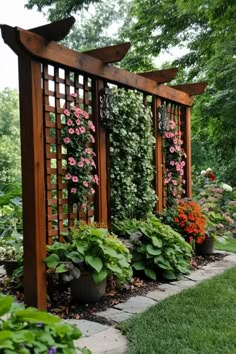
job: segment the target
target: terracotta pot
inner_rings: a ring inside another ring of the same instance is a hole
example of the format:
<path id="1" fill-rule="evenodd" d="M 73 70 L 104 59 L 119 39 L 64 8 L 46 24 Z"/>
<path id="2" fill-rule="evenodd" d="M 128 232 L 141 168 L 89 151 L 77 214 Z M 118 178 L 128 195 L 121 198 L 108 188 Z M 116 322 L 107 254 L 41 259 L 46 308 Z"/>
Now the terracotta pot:
<path id="1" fill-rule="evenodd" d="M 80 302 L 85 303 L 93 302 L 97 301 L 105 294 L 106 286 L 106 279 L 105 279 L 100 283 L 95 283 L 92 278 L 90 273 L 82 273 L 79 279 L 73 279 L 70 283 L 71 293 L 72 299 L 77 300 Z"/>
<path id="2" fill-rule="evenodd" d="M 206 239 L 202 242 L 204 243 L 198 244 L 196 242 L 195 249 L 196 255 L 209 255 L 213 253 L 214 249 L 214 247 L 215 239 L 210 237 L 206 237 Z"/>

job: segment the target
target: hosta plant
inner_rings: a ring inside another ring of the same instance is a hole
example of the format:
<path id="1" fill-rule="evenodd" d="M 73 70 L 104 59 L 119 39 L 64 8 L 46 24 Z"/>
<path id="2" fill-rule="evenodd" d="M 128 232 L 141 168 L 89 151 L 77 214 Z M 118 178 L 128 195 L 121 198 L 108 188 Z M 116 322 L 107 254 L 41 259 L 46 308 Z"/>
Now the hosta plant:
<path id="1" fill-rule="evenodd" d="M 148 277 L 154 280 L 161 276 L 169 280 L 174 280 L 182 273 L 188 273 L 191 256 L 191 247 L 183 238 L 180 234 L 175 231 L 169 226 L 164 224 L 155 216 L 151 215 L 145 220 L 138 220 L 134 219 L 116 222 L 113 226 L 115 232 L 124 237 L 126 242 L 132 253 L 132 265 L 135 270 L 144 272 Z"/>
<path id="2" fill-rule="evenodd" d="M 92 354 L 87 348 L 76 348 L 73 342 L 81 337 L 81 333 L 79 329 L 64 322 L 58 317 L 48 313 L 40 311 L 35 308 L 25 308 L 21 305 L 17 305 L 13 303 L 13 297 L 9 296 L 0 295 L 0 352 L 3 354 L 56 354 L 64 353 L 71 354 L 81 353 L 86 354 Z"/>
<path id="3" fill-rule="evenodd" d="M 69 233 L 65 238 L 63 243 L 54 242 L 54 244 L 47 247 L 48 256 L 45 261 L 49 269 L 58 273 L 62 273 L 64 280 L 69 281 L 80 277 L 81 272 L 90 272 L 95 283 L 100 283 L 108 276 L 114 276 L 121 283 L 129 282 L 132 275 L 132 269 L 130 265 L 131 261 L 131 255 L 125 245 L 113 234 L 109 234 L 106 228 L 100 228 L 95 225 L 78 224 L 78 225 L 71 229 Z"/>

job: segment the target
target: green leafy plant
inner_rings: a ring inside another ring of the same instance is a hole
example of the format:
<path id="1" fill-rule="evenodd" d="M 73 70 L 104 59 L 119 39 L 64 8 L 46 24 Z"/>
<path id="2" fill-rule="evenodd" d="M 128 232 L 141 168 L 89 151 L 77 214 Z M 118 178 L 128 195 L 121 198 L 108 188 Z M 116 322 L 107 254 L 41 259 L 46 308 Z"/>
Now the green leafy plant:
<path id="1" fill-rule="evenodd" d="M 154 145 L 155 141 L 153 134 L 153 119 L 150 107 L 143 104 L 144 96 L 139 93 L 123 89 L 107 89 L 101 99 L 101 121 L 107 129 L 109 134 L 110 152 L 110 171 L 111 193 L 111 217 L 120 220 L 135 217 L 137 218 L 144 217 L 150 212 L 152 212 L 156 199 L 155 192 L 152 186 L 152 182 L 154 177 L 153 158 Z"/>
<path id="2" fill-rule="evenodd" d="M 73 341 L 81 337 L 81 331 L 77 328 L 69 324 L 65 323 L 58 317 L 48 313 L 40 311 L 35 308 L 25 308 L 21 305 L 17 305 L 13 303 L 13 297 L 9 296 L 0 295 L 0 352 L 3 354 L 55 354 L 63 353 L 74 354 L 78 353 L 91 354 L 89 350 L 85 348 L 76 348 Z"/>
<path id="3" fill-rule="evenodd" d="M 175 231 L 169 226 L 164 224 L 155 216 L 151 215 L 145 220 L 138 220 L 134 219 L 116 222 L 113 226 L 115 232 L 126 239 L 125 240 L 132 253 L 132 266 L 137 271 L 142 271 L 151 279 L 156 280 L 158 275 L 167 279 L 172 280 L 176 279 L 181 273 L 188 273 L 191 256 L 191 247 L 183 238 L 180 234 Z"/>
<path id="4" fill-rule="evenodd" d="M 110 234 L 106 229 L 97 227 L 96 225 L 92 225 L 78 224 L 77 226 L 71 229 L 68 235 L 64 239 L 64 243 L 54 242 L 53 245 L 47 246 L 47 250 L 48 256 L 45 261 L 48 268 L 56 273 L 62 273 L 64 281 L 69 281 L 80 277 L 81 272 L 90 272 L 95 283 L 101 283 L 107 276 L 111 275 L 116 277 L 120 283 L 122 283 L 130 281 L 132 274 L 132 269 L 130 265 L 131 260 L 131 256 L 126 246 L 114 234 Z"/>

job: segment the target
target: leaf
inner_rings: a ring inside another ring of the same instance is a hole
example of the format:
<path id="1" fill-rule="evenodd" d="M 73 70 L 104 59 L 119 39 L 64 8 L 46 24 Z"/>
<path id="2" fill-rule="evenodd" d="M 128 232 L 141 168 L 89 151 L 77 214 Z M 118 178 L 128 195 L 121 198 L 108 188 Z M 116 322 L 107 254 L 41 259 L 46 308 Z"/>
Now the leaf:
<path id="1" fill-rule="evenodd" d="M 144 262 L 140 261 L 136 261 L 138 262 L 134 262 L 132 265 L 132 267 L 136 270 L 142 270 L 146 267 L 145 266 Z"/>
<path id="2" fill-rule="evenodd" d="M 152 238 L 152 242 L 153 246 L 160 248 L 162 247 L 162 241 L 156 237 L 152 237 L 151 240 Z"/>
<path id="3" fill-rule="evenodd" d="M 58 255 L 54 253 L 50 255 L 45 259 L 45 262 L 48 268 L 56 268 L 56 267 L 60 261 L 60 259 Z"/>
<path id="4" fill-rule="evenodd" d="M 167 279 L 169 280 L 173 280 L 177 279 L 177 278 L 174 272 L 169 270 L 166 270 L 162 271 L 162 276 Z"/>
<path id="5" fill-rule="evenodd" d="M 152 280 L 156 280 L 156 274 L 154 270 L 153 272 L 153 270 L 149 268 L 145 268 L 144 271 L 147 277 L 151 278 Z"/>
<path id="6" fill-rule="evenodd" d="M 129 268 L 130 266 L 130 265 L 126 260 L 122 258 L 123 259 L 121 259 L 118 261 L 119 265 L 123 268 Z"/>
<path id="7" fill-rule="evenodd" d="M 161 250 L 159 249 L 154 248 L 152 244 L 148 244 L 146 248 L 147 252 L 151 255 L 159 255 L 161 254 Z"/>
<path id="8" fill-rule="evenodd" d="M 53 315 L 52 314 L 41 311 L 36 310 L 38 309 L 32 308 L 27 308 L 27 309 L 16 311 L 15 314 L 16 319 L 22 321 L 20 322 L 25 322 L 36 323 L 40 322 L 44 324 L 52 324 L 60 322 L 61 320 L 60 318 Z"/>
<path id="9" fill-rule="evenodd" d="M 56 271 L 54 272 L 59 273 L 63 273 L 68 271 L 68 270 L 65 266 L 64 264 L 60 264 L 56 269 Z"/>
<path id="10" fill-rule="evenodd" d="M 108 273 L 106 269 L 104 267 L 99 273 L 95 272 L 92 273 L 92 277 L 95 283 L 99 283 L 103 281 L 108 275 Z"/>
<path id="11" fill-rule="evenodd" d="M 13 297 L 9 296 L 7 296 L 1 295 L 0 298 L 0 317 L 4 315 L 9 312 L 12 306 L 13 302 Z"/>
<path id="12" fill-rule="evenodd" d="M 116 273 L 121 274 L 122 272 L 121 268 L 115 264 L 108 264 L 106 265 L 108 269 L 112 271 L 114 273 Z"/>
<path id="13" fill-rule="evenodd" d="M 74 252 L 70 252 L 69 254 L 66 254 L 67 259 L 68 258 L 74 263 L 78 264 L 82 262 L 83 260 L 81 258 L 79 253 L 75 251 L 72 251 Z"/>
<path id="14" fill-rule="evenodd" d="M 86 256 L 85 259 L 86 263 L 89 265 L 99 273 L 102 269 L 103 268 L 103 264 L 102 260 L 98 257 L 90 256 Z"/>

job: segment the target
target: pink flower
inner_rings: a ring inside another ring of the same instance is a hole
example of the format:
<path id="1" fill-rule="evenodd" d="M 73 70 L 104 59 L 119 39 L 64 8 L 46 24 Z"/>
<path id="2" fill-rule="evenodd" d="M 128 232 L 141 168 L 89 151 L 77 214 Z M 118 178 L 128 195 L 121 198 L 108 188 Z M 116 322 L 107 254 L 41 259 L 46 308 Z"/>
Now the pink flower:
<path id="1" fill-rule="evenodd" d="M 180 146 L 176 145 L 178 146 L 175 146 L 176 151 L 181 151 L 181 150 Z"/>
<path id="2" fill-rule="evenodd" d="M 85 152 L 88 154 L 92 154 L 92 153 L 91 149 L 87 148 L 86 147 Z"/>
<path id="3" fill-rule="evenodd" d="M 81 127 L 79 128 L 81 133 L 85 133 L 86 131 L 85 127 Z"/>
<path id="4" fill-rule="evenodd" d="M 182 189 L 182 193 L 185 194 L 186 194 L 186 190 L 184 189 Z"/>
<path id="5" fill-rule="evenodd" d="M 70 180 L 72 176 L 70 175 L 72 174 L 67 173 L 65 176 L 66 181 L 67 180 Z"/>
<path id="6" fill-rule="evenodd" d="M 186 180 L 184 178 L 182 181 L 183 184 L 186 184 Z"/>
<path id="7" fill-rule="evenodd" d="M 177 193 L 174 189 L 173 194 L 173 196 L 176 196 Z"/>
<path id="8" fill-rule="evenodd" d="M 181 167 L 184 167 L 186 165 L 185 162 L 186 161 L 181 161 L 181 165 L 180 163 Z"/>
<path id="9" fill-rule="evenodd" d="M 172 161 L 170 161 L 170 165 L 173 166 L 175 165 L 175 163 L 172 159 Z"/>
<path id="10" fill-rule="evenodd" d="M 88 166 L 90 163 L 89 159 L 85 158 L 84 161 Z"/>
<path id="11" fill-rule="evenodd" d="M 83 203 L 81 206 L 82 209 L 86 209 L 86 205 L 87 207 L 86 203 Z"/>
<path id="12" fill-rule="evenodd" d="M 70 116 L 70 112 L 67 108 L 66 110 L 65 108 L 64 113 L 66 116 Z"/>
<path id="13" fill-rule="evenodd" d="M 79 161 L 81 162 L 78 162 L 78 165 L 80 168 L 84 166 L 84 165 L 83 161 Z"/>
<path id="14" fill-rule="evenodd" d="M 80 119 L 77 119 L 76 122 L 77 125 L 80 125 L 81 123 Z"/>
<path id="15" fill-rule="evenodd" d="M 179 164 L 180 163 L 176 163 L 176 171 L 180 171 L 181 168 Z"/>
<path id="16" fill-rule="evenodd" d="M 85 119 L 88 119 L 89 118 L 89 114 L 85 111 L 83 111 L 83 115 Z"/>
<path id="17" fill-rule="evenodd" d="M 173 141 L 174 144 L 176 145 L 178 142 L 177 138 L 174 138 Z"/>
<path id="18" fill-rule="evenodd" d="M 172 175 L 172 173 L 170 171 L 168 174 L 169 179 Z"/>
<path id="19" fill-rule="evenodd" d="M 83 181 L 83 185 L 86 187 L 88 187 L 88 182 L 87 181 Z"/>
<path id="20" fill-rule="evenodd" d="M 170 181 L 170 179 L 169 178 L 165 178 L 164 180 L 164 184 L 168 184 Z"/>
<path id="21" fill-rule="evenodd" d="M 72 179 L 73 182 L 78 182 L 78 177 L 77 176 L 73 176 Z"/>
<path id="22" fill-rule="evenodd" d="M 173 153 L 175 152 L 175 150 L 173 146 L 172 145 L 169 149 L 170 152 Z"/>
<path id="23" fill-rule="evenodd" d="M 78 110 L 75 110 L 74 114 L 76 118 L 79 118 L 80 116 L 80 114 Z"/>
<path id="24" fill-rule="evenodd" d="M 91 135 L 90 134 L 91 142 L 94 143 L 95 143 L 95 138 Z"/>
<path id="25" fill-rule="evenodd" d="M 96 167 L 96 165 L 93 159 L 91 164 L 95 169 Z"/>
<path id="26" fill-rule="evenodd" d="M 88 124 L 90 128 L 94 133 L 95 131 L 95 127 L 92 121 L 88 121 Z"/>
<path id="27" fill-rule="evenodd" d="M 178 184 L 177 180 L 172 180 L 173 185 L 177 186 L 176 185 Z"/>
<path id="28" fill-rule="evenodd" d="M 75 188 L 71 188 L 71 193 L 75 194 L 77 191 L 77 189 Z"/>
<path id="29" fill-rule="evenodd" d="M 90 191 L 93 195 L 95 192 L 96 191 L 92 188 L 91 187 Z"/>
<path id="30" fill-rule="evenodd" d="M 180 175 L 183 176 L 184 174 L 184 170 L 182 168 L 180 171 Z"/>
<path id="31" fill-rule="evenodd" d="M 67 144 L 71 142 L 70 138 L 69 137 L 65 137 L 63 140 L 65 144 Z"/>
<path id="32" fill-rule="evenodd" d="M 68 132 L 70 133 L 68 134 L 74 134 L 74 132 L 75 132 L 73 128 L 69 128 Z"/>
<path id="33" fill-rule="evenodd" d="M 73 97 L 77 97 L 77 94 L 76 93 L 72 93 L 71 96 Z"/>
<path id="34" fill-rule="evenodd" d="M 80 131 L 79 128 L 76 128 L 75 130 L 77 135 L 80 135 Z"/>
<path id="35" fill-rule="evenodd" d="M 71 157 L 67 160 L 69 160 L 69 164 L 72 166 L 76 164 L 76 160 L 72 157 Z"/>
<path id="36" fill-rule="evenodd" d="M 73 124 L 72 120 L 70 119 L 68 119 L 67 124 L 68 126 L 72 126 Z"/>

